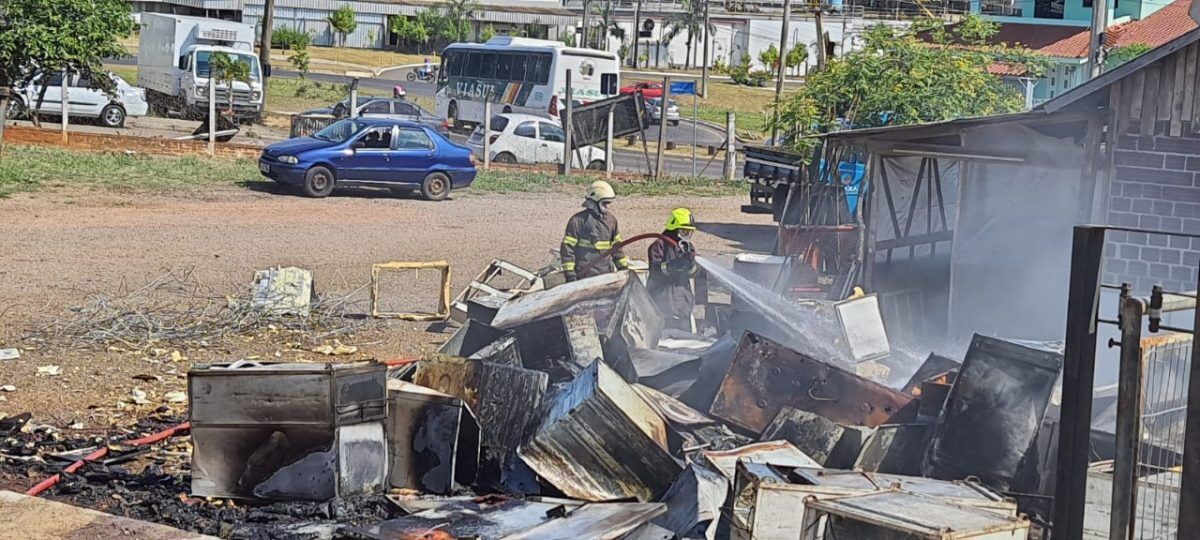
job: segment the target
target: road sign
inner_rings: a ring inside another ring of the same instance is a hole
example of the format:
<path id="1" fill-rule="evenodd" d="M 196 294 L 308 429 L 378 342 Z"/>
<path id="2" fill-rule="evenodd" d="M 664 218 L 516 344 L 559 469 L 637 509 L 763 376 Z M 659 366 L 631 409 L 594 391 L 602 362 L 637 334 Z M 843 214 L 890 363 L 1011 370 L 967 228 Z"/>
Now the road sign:
<path id="1" fill-rule="evenodd" d="M 692 81 L 681 82 L 677 81 L 673 81 L 670 85 L 670 93 L 673 95 L 695 95 L 696 83 Z"/>

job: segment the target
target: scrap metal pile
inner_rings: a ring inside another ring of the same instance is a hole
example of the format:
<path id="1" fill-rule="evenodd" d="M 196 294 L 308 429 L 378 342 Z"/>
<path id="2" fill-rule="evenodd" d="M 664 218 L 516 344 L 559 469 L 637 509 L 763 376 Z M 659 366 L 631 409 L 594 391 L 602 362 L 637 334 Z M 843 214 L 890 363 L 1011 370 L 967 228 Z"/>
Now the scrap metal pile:
<path id="1" fill-rule="evenodd" d="M 976 337 L 962 363 L 932 355 L 908 382 L 891 389 L 871 366 L 888 358 L 854 323 L 862 304 L 814 305 L 795 314 L 830 313 L 826 343 L 804 345 L 796 333 L 785 333 L 791 348 L 764 336 L 780 323 L 762 322 L 752 303 L 735 300 L 728 324 L 713 337 L 668 330 L 635 272 L 619 272 L 550 287 L 528 273 L 520 291 L 475 284 L 452 304 L 460 328 L 437 354 L 396 367 L 370 362 L 339 364 L 262 364 L 250 362 L 195 367 L 189 374 L 193 443 L 191 496 L 274 501 L 326 501 L 386 492 L 405 516 L 337 528 L 334 536 L 377 539 L 438 538 L 752 538 L 757 539 L 942 538 L 950 532 L 975 538 L 1027 538 L 1037 526 L 1051 465 L 1044 428 L 1063 357 L 1048 345 Z M 818 358 L 798 350 L 844 350 L 837 358 Z"/>

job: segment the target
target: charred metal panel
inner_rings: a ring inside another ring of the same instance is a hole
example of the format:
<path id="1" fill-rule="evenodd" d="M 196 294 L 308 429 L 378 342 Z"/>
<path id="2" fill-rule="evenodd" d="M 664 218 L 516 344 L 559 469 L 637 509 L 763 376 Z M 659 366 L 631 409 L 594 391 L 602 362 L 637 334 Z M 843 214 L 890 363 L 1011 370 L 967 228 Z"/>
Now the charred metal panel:
<path id="1" fill-rule="evenodd" d="M 464 359 L 438 359 L 421 363 L 414 377 L 415 383 L 462 399 L 475 414 L 481 430 L 481 446 L 510 451 L 516 449 L 540 416 L 542 400 L 548 386 L 548 378 L 545 373 L 520 368 Z"/>
<path id="2" fill-rule="evenodd" d="M 934 478 L 957 479 L 975 476 L 985 484 L 1006 492 L 1020 464 L 1036 437 L 1062 367 L 1062 350 L 1042 342 L 1009 341 L 976 335 L 967 353 L 962 367 L 936 423 L 924 466 L 925 473 Z"/>
<path id="3" fill-rule="evenodd" d="M 513 328 L 512 332 L 517 341 L 523 367 L 548 373 L 554 382 L 569 381 L 593 362 L 604 357 L 598 330 L 594 319 L 588 313 L 553 317 L 530 322 Z"/>
<path id="4" fill-rule="evenodd" d="M 538 525 L 551 519 L 548 513 L 563 506 L 558 504 L 533 502 L 497 496 L 464 501 L 456 500 L 436 508 L 407 516 L 349 530 L 354 535 L 375 540 L 387 540 L 433 538 L 427 535 L 435 530 L 444 532 L 454 538 L 500 539 Z"/>
<path id="5" fill-rule="evenodd" d="M 724 505 L 729 491 L 729 480 L 716 471 L 692 464 L 678 477 L 661 499 L 667 506 L 666 513 L 654 519 L 654 523 L 670 531 L 674 535 L 681 538 L 690 537 L 700 528 L 703 532 L 703 537 L 709 540 L 714 539 L 721 516 L 721 509 Z"/>
<path id="6" fill-rule="evenodd" d="M 805 503 L 804 530 L 814 532 L 802 538 L 815 540 L 860 539 L 898 540 L 912 538 L 934 538 L 943 539 L 966 538 L 981 540 L 1023 540 L 1028 537 L 1029 523 L 1026 519 L 1007 516 L 988 510 L 963 506 L 937 498 L 904 491 L 881 491 L 872 493 L 809 501 Z"/>
<path id="7" fill-rule="evenodd" d="M 507 299 L 501 296 L 489 295 L 487 296 L 480 296 L 470 299 L 466 304 L 466 312 L 468 319 L 490 324 L 494 319 L 500 308 Z"/>
<path id="8" fill-rule="evenodd" d="M 438 349 L 438 353 L 451 356 L 468 357 L 473 355 L 485 347 L 510 334 L 509 332 L 495 328 L 483 322 L 475 320 L 467 320 L 453 335 L 449 340 Z"/>
<path id="9" fill-rule="evenodd" d="M 843 425 L 874 427 L 886 423 L 907 422 L 915 418 L 918 404 L 912 397 L 867 380 L 855 374 L 823 362 L 807 357 L 751 332 L 746 331 L 710 412 L 714 416 L 759 434 L 785 406 L 813 413 Z"/>
<path id="10" fill-rule="evenodd" d="M 522 460 L 548 483 L 570 497 L 591 501 L 603 501 L 635 498 L 640 501 L 652 500 L 666 490 L 683 468 L 668 452 L 666 423 L 634 390 L 603 362 L 597 361 L 561 390 L 533 438 L 518 451 Z"/>
<path id="11" fill-rule="evenodd" d="M 387 456 L 382 421 L 336 427 L 285 427 L 281 426 L 235 427 L 193 426 L 192 496 L 273 500 L 302 500 L 323 501 L 341 496 L 378 491 L 383 487 Z"/>
<path id="12" fill-rule="evenodd" d="M 862 447 L 865 438 L 870 432 L 865 428 L 842 426 L 817 415 L 785 406 L 761 435 L 760 440 L 764 441 L 777 440 L 787 440 L 815 461 L 828 468 L 848 468 L 852 466 Z"/>
<path id="13" fill-rule="evenodd" d="M 514 367 L 522 367 L 521 357 L 519 350 L 519 346 L 515 338 L 511 337 L 504 337 L 484 347 L 470 356 L 470 359 L 476 360 Z"/>
<path id="14" fill-rule="evenodd" d="M 335 364 L 237 362 L 233 364 L 196 365 L 187 374 L 192 425 L 222 425 L 275 423 L 331 425 L 384 418 L 386 366 L 372 362 Z"/>
<path id="15" fill-rule="evenodd" d="M 922 471 L 921 465 L 928 446 L 931 433 L 931 424 L 924 423 L 896 424 L 879 426 L 866 440 L 853 467 L 857 471 L 911 475 L 920 475 Z"/>
<path id="16" fill-rule="evenodd" d="M 726 451 L 704 451 L 703 456 L 704 461 L 708 467 L 719 472 L 731 481 L 735 477 L 737 463 L 742 460 L 754 463 L 768 463 L 781 466 L 794 467 L 818 468 L 822 466 L 787 441 L 779 440 L 778 441 L 762 442 L 752 444 Z"/>
<path id="17" fill-rule="evenodd" d="M 691 353 L 685 354 L 655 350 L 635 349 L 628 351 L 637 382 L 664 392 L 674 397 L 681 395 L 694 383 L 700 371 L 701 361 L 699 354 Z"/>
<path id="18" fill-rule="evenodd" d="M 391 380 L 388 400 L 389 487 L 415 489 L 423 492 L 447 495 L 458 485 L 468 486 L 473 482 L 478 464 L 479 442 L 479 429 L 474 418 L 461 399 L 413 384 Z"/>
<path id="19" fill-rule="evenodd" d="M 938 374 L 920 383 L 918 395 L 920 400 L 918 415 L 924 417 L 935 418 L 940 415 L 957 375 L 957 370 Z"/>
<path id="20" fill-rule="evenodd" d="M 609 503 L 605 504 L 588 504 L 574 510 L 570 510 L 564 517 L 551 520 L 516 534 L 505 537 L 505 540 L 541 540 L 552 539 L 575 540 L 591 539 L 598 540 L 618 540 L 666 511 L 666 505 L 659 503 Z"/>
<path id="21" fill-rule="evenodd" d="M 957 370 L 961 364 L 955 360 L 939 355 L 935 353 L 931 353 L 920 367 L 913 374 L 901 389 L 902 392 L 914 396 L 920 396 L 920 384 L 938 374 L 953 370 Z"/>

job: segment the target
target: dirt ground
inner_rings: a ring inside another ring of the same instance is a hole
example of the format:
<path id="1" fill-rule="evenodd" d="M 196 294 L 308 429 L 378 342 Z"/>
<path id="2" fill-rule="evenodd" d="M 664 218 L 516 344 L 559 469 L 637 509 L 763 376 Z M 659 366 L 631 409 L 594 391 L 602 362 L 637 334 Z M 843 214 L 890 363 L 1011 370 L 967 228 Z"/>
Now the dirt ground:
<path id="1" fill-rule="evenodd" d="M 191 362 L 215 362 L 249 358 L 315 361 L 335 358 L 314 353 L 311 348 L 329 342 L 328 336 L 294 335 L 270 327 L 202 344 L 165 341 L 154 344 L 55 339 L 40 342 L 29 338 L 39 329 L 79 317 L 71 308 L 92 302 L 101 294 L 116 299 L 170 276 L 178 276 L 152 309 L 245 296 L 254 271 L 274 266 L 297 266 L 313 270 L 318 293 L 329 299 L 346 295 L 354 332 L 338 337 L 343 344 L 357 346 L 359 352 L 335 360 L 404 357 L 435 349 L 454 331 L 441 324 L 364 320 L 372 262 L 448 260 L 455 294 L 495 257 L 535 270 L 551 263 L 567 218 L 579 208 L 579 194 L 460 194 L 447 202 L 431 203 L 384 193 L 350 192 L 320 200 L 234 187 L 169 194 L 43 191 L 0 200 L 4 234 L 0 235 L 0 347 L 21 347 L 20 360 L 0 360 L 0 387 L 15 385 L 15 391 L 0 391 L 0 413 L 32 412 L 38 422 L 94 429 L 118 416 L 133 417 L 164 405 L 181 410 L 186 404 L 166 402 L 167 392 L 185 389 L 185 374 Z M 729 263 L 736 252 L 771 250 L 775 231 L 769 215 L 740 213 L 742 198 L 627 197 L 614 204 L 625 237 L 661 229 L 669 210 L 677 206 L 691 206 L 702 225 L 696 243 L 703 253 Z M 388 301 L 433 303 L 430 274 L 406 292 L 404 279 L 388 283 Z M 130 404 L 135 387 L 147 394 L 143 404 Z M 38 374 L 39 366 L 61 366 L 59 375 Z M 630 248 L 630 255 L 644 259 L 646 244 Z"/>

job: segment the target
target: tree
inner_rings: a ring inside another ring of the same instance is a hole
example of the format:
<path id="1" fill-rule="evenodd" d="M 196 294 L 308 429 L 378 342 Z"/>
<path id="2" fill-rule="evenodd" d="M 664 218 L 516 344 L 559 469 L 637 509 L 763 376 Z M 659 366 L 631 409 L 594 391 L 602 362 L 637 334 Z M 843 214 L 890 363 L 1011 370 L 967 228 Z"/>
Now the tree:
<path id="1" fill-rule="evenodd" d="M 495 28 L 490 24 L 483 27 L 480 33 L 480 42 L 486 42 L 496 35 Z"/>
<path id="2" fill-rule="evenodd" d="M 1152 50 L 1152 46 L 1142 43 L 1135 43 L 1127 46 L 1115 47 L 1109 50 L 1105 58 L 1105 70 L 1111 70 Z"/>
<path id="3" fill-rule="evenodd" d="M 686 46 L 685 69 L 691 67 L 693 45 L 700 35 L 704 26 L 704 5 L 701 0 L 683 0 L 683 10 L 672 15 L 667 20 L 667 26 L 663 34 L 662 43 L 668 44 L 681 33 L 686 32 Z M 709 24 L 706 31 L 715 32 L 715 25 Z"/>
<path id="4" fill-rule="evenodd" d="M 235 81 L 249 84 L 251 71 L 249 62 L 238 60 L 223 52 L 213 52 L 210 58 L 210 75 L 214 78 L 216 83 L 225 85 L 229 89 L 227 93 L 229 99 L 228 103 L 230 112 L 234 107 L 234 96 L 233 85 Z M 215 100 L 215 95 L 210 97 Z"/>
<path id="5" fill-rule="evenodd" d="M 328 22 L 333 30 L 340 36 L 341 46 L 345 47 L 346 38 L 348 34 L 353 32 L 357 27 L 357 21 L 356 14 L 352 8 L 348 5 L 344 5 L 328 15 Z"/>
<path id="6" fill-rule="evenodd" d="M 789 50 L 785 62 L 786 67 L 791 68 L 797 68 L 806 63 L 808 58 L 808 49 L 804 46 L 796 46 Z"/>
<path id="7" fill-rule="evenodd" d="M 80 75 L 90 81 L 97 88 L 111 94 L 116 91 L 115 83 L 103 67 L 103 59 L 125 57 L 129 55 L 119 40 L 133 34 L 137 27 L 130 15 L 130 4 L 124 0 L 2 0 L 0 4 L 0 145 L 3 140 L 3 130 L 12 87 L 29 81 L 40 73 L 54 73 L 64 71 Z"/>
<path id="8" fill-rule="evenodd" d="M 576 43 L 575 34 L 569 32 L 561 35 L 559 40 L 565 45 L 569 47 L 575 47 Z"/>
<path id="9" fill-rule="evenodd" d="M 917 40 L 913 32 L 877 25 L 863 33 L 864 47 L 829 60 L 823 70 L 809 75 L 804 86 L 781 103 L 772 116 L 772 127 L 778 127 L 793 147 L 804 148 L 814 143 L 800 135 L 830 131 L 844 124 L 859 127 L 918 123 L 1016 111 L 1024 107 L 1023 96 L 987 70 L 995 63 L 1018 67 L 1035 76 L 1044 71 L 1049 63 L 1045 58 L 1024 48 L 986 45 L 987 27 L 972 16 L 966 32 L 951 30 L 932 43 Z"/>
<path id="10" fill-rule="evenodd" d="M 310 56 L 307 49 L 299 49 L 292 54 L 288 59 L 291 64 L 298 72 L 301 79 L 305 80 L 310 68 Z"/>
<path id="11" fill-rule="evenodd" d="M 769 69 L 777 69 L 779 64 L 779 51 L 773 43 L 768 46 L 768 48 L 760 52 L 759 59 L 761 63 L 765 65 Z"/>
<path id="12" fill-rule="evenodd" d="M 370 48 L 375 48 L 375 44 L 377 36 L 377 32 L 375 28 L 367 30 L 366 36 L 367 40 L 370 45 Z"/>
<path id="13" fill-rule="evenodd" d="M 438 27 L 437 36 L 446 42 L 463 42 L 470 41 L 472 37 L 472 23 L 475 18 L 475 12 L 480 5 L 472 0 L 448 0 L 440 5 L 441 11 L 441 19 Z"/>

